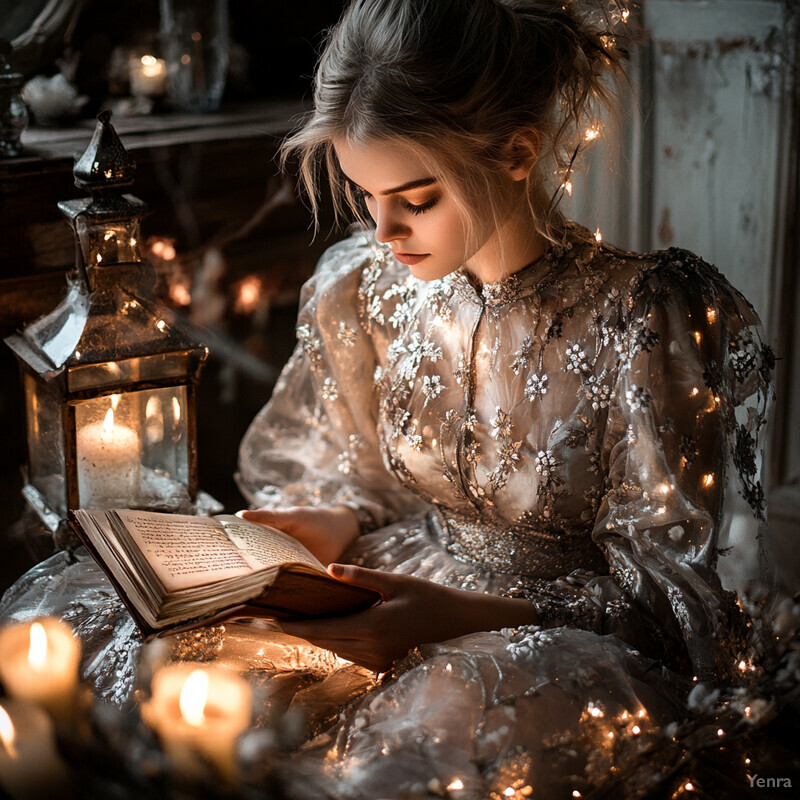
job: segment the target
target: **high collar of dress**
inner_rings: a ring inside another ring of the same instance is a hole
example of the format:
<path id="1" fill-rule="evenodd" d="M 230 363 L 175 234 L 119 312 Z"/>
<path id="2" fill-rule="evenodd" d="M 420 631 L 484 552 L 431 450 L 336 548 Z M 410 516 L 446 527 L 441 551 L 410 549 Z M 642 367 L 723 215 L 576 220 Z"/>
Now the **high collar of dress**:
<path id="1" fill-rule="evenodd" d="M 564 244 L 550 244 L 543 254 L 520 269 L 497 281 L 483 283 L 462 266 L 452 274 L 454 284 L 462 296 L 475 302 L 494 307 L 508 304 L 530 294 L 555 280 L 581 240 L 581 233 L 587 233 L 579 226 L 570 222 L 567 226 Z"/>

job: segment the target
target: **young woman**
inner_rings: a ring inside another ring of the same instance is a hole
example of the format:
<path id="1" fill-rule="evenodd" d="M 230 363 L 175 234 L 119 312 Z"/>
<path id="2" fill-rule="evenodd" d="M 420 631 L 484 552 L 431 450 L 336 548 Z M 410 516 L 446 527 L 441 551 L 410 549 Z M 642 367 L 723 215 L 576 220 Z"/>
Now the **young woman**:
<path id="1" fill-rule="evenodd" d="M 282 624 L 282 630 L 320 647 L 284 659 L 285 674 L 309 675 L 327 650 L 372 672 L 330 658 L 310 702 L 306 688 L 294 701 L 332 724 L 280 767 L 289 797 L 578 797 L 642 763 L 654 765 L 630 787 L 643 790 L 662 767 L 651 753 L 673 737 L 691 687 L 711 681 L 731 685 L 758 663 L 763 637 L 761 617 L 773 591 L 760 469 L 771 390 L 772 357 L 752 308 L 713 267 L 682 249 L 638 255 L 607 246 L 559 213 L 558 200 L 610 83 L 621 74 L 621 47 L 608 13 L 585 15 L 575 3 L 546 0 L 354 0 L 330 35 L 315 78 L 314 110 L 285 146 L 286 158 L 296 157 L 314 207 L 325 173 L 339 210 L 352 209 L 365 226 L 326 253 L 302 295 L 297 347 L 269 403 L 253 423 L 241 446 L 240 485 L 256 509 L 244 514 L 300 538 L 341 579 L 380 590 L 384 602 L 351 617 Z M 134 649 L 122 610 L 115 629 L 95 593 L 103 578 L 87 563 L 72 568 L 72 592 L 97 618 L 81 627 L 85 641 L 112 660 L 94 675 L 108 696 L 131 682 Z M 264 633 L 228 628 L 213 655 L 249 638 L 253 653 L 236 657 L 243 670 L 268 672 Z M 5 602 L 11 611 L 25 601 L 19 592 Z"/>
<path id="2" fill-rule="evenodd" d="M 604 17 L 592 25 L 573 4 L 518 0 L 356 0 L 330 35 L 315 78 L 314 110 L 284 150 L 297 158 L 312 202 L 325 171 L 338 208 L 351 207 L 368 225 L 328 251 L 303 293 L 296 350 L 274 394 L 241 444 L 241 485 L 256 506 L 246 517 L 284 529 L 308 545 L 339 578 L 381 591 L 384 603 L 349 618 L 284 624 L 282 629 L 378 672 L 395 668 L 396 679 L 365 696 L 338 725 L 336 744 L 309 750 L 289 767 L 290 785 L 328 785 L 331 796 L 392 797 L 454 785 L 453 796 L 569 796 L 607 780 L 623 750 L 651 746 L 694 682 L 735 680 L 758 655 L 761 611 L 771 596 L 771 566 L 764 537 L 765 508 L 759 469 L 770 400 L 771 351 L 760 340 L 755 312 L 715 269 L 684 250 L 637 255 L 605 246 L 560 214 L 556 203 L 605 88 L 621 69 L 618 42 Z M 589 722 L 615 720 L 598 732 Z"/>

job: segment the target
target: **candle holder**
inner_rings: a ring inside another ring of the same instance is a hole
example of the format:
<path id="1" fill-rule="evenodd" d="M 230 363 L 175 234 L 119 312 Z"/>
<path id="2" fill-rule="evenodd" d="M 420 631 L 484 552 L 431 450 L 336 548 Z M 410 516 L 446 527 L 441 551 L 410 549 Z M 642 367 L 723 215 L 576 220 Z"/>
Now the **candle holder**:
<path id="1" fill-rule="evenodd" d="M 148 208 L 140 199 L 121 191 L 133 182 L 135 165 L 110 123 L 111 112 L 101 113 L 90 146 L 73 167 L 76 187 L 90 190 L 91 198 L 59 202 L 59 207 L 74 231 L 76 243 L 76 267 L 67 275 L 67 296 L 54 310 L 5 340 L 19 360 L 24 394 L 27 437 L 27 473 L 23 494 L 51 532 L 63 531 L 67 510 L 80 507 L 107 508 L 124 507 L 196 512 L 198 495 L 195 394 L 200 370 L 209 350 L 195 341 L 195 329 L 151 297 L 156 278 L 152 266 L 142 260 L 139 247 L 139 225 Z M 215 501 L 206 495 L 204 502 L 212 509 Z"/>

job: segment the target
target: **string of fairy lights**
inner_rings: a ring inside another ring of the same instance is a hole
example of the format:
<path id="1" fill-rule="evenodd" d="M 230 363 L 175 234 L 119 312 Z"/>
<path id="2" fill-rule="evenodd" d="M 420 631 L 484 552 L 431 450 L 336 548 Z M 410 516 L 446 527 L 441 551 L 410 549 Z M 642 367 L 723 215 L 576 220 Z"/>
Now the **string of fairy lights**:
<path id="1" fill-rule="evenodd" d="M 583 134 L 572 152 L 565 168 L 560 170 L 560 183 L 554 195 L 551 199 L 551 207 L 557 206 L 565 195 L 571 197 L 574 189 L 573 180 L 576 167 L 576 163 L 586 147 L 599 139 L 603 128 L 599 122 L 595 122 L 584 130 Z M 599 35 L 599 39 L 604 49 L 609 52 L 616 48 L 617 38 L 613 32 L 613 27 L 619 23 L 627 25 L 631 18 L 631 8 L 620 0 L 610 0 L 608 8 L 603 10 L 608 27 L 606 32 Z M 599 225 L 594 234 L 595 241 L 599 244 L 604 240 Z"/>

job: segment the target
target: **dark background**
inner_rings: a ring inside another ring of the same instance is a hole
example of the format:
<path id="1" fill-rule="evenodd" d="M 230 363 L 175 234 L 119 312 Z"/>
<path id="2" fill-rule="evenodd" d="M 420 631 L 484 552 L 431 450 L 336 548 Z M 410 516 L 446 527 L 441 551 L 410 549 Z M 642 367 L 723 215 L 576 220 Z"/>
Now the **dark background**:
<path id="1" fill-rule="evenodd" d="M 297 290 L 321 250 L 337 235 L 327 226 L 300 264 L 278 257 L 279 268 L 292 275 L 271 300 L 266 320 L 254 325 L 253 320 L 235 313 L 229 301 L 220 333 L 229 349 L 228 355 L 214 348 L 202 374 L 198 395 L 199 485 L 232 512 L 245 505 L 233 481 L 239 441 L 251 419 L 269 397 L 278 371 L 293 348 Z M 326 29 L 336 21 L 344 4 L 330 0 L 306 0 L 300 4 L 229 0 L 233 61 L 221 112 L 270 101 L 309 101 L 311 73 Z M 172 150 L 172 172 L 191 175 L 192 190 L 181 201 L 157 193 L 159 163 L 148 160 L 147 151 L 134 154 L 139 170 L 132 191 L 152 206 L 154 212 L 143 221 L 142 240 L 155 236 L 171 238 L 178 250 L 200 246 L 219 229 L 220 222 L 189 232 L 179 224 L 185 210 L 175 206 L 184 201 L 198 215 L 224 217 L 227 207 L 224 193 L 235 192 L 242 205 L 256 209 L 264 187 L 275 172 L 273 140 L 264 138 L 263 147 L 257 140 L 246 175 L 231 174 L 225 150 L 193 147 Z M 0 593 L 32 565 L 53 551 L 51 537 L 39 533 L 20 493 L 25 456 L 23 408 L 16 360 L 6 346 L 0 345 L 0 508 L 3 514 L 0 535 Z M 79 91 L 90 98 L 81 115 L 90 121 L 114 89 L 107 74 L 110 55 L 117 45 L 142 46 L 158 56 L 158 0 L 87 1 L 60 54 L 71 63 Z M 288 247 L 283 229 L 293 225 L 308 246 L 312 239 L 307 210 L 299 206 L 277 214 L 257 240 L 239 243 L 226 253 L 228 273 L 221 282 L 223 291 L 252 269 L 252 264 L 266 255 Z M 51 200 L 82 196 L 71 184 L 70 170 L 62 168 L 51 197 L 38 203 L 24 184 L 20 190 L 31 200 L 25 214 L 51 220 L 57 213 Z M 0 304 L 12 301 L 3 296 L 4 278 L 36 273 L 40 266 L 0 261 Z M 229 355 L 236 352 L 261 364 L 261 371 L 241 369 Z M 156 132 L 171 115 L 166 110 L 150 117 L 149 124 Z M 0 210 L 7 217 L 20 211 L 7 202 Z M 44 75 L 57 72 L 55 62 L 40 70 Z M 199 209 L 212 203 L 219 198 L 213 213 Z M 59 222 L 66 236 L 72 236 L 66 222 Z"/>

